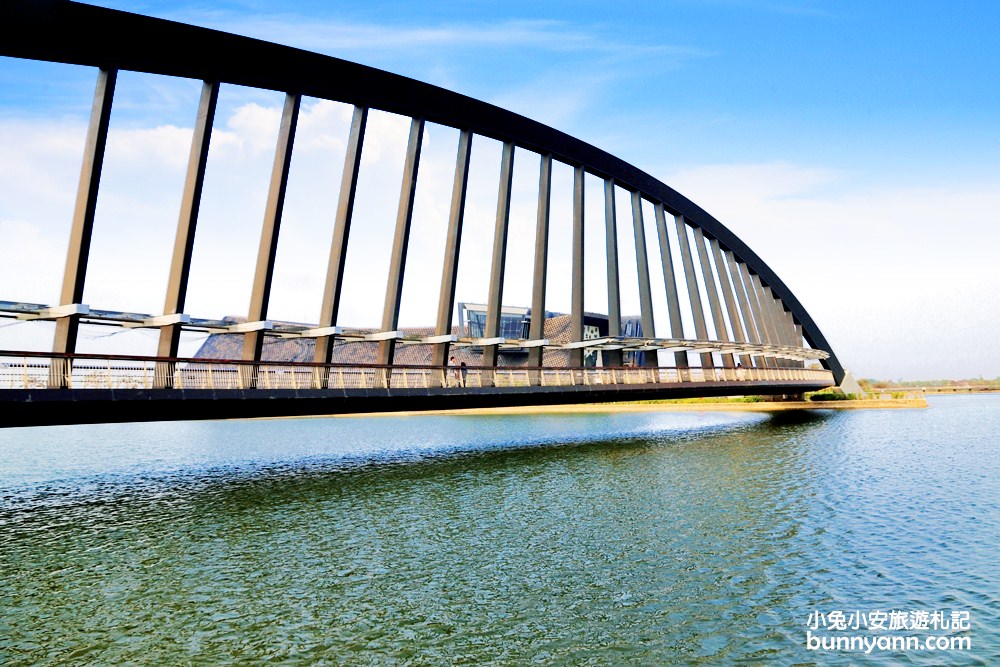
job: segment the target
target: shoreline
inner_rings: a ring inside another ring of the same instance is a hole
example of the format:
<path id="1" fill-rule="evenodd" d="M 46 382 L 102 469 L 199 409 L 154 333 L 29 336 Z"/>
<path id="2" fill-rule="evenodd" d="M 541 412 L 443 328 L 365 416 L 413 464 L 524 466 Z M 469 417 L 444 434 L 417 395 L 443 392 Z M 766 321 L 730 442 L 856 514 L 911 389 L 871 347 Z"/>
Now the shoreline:
<path id="1" fill-rule="evenodd" d="M 645 403 L 545 405 L 418 411 L 381 412 L 323 415 L 328 417 L 349 418 L 433 415 L 438 416 L 469 416 L 555 414 L 571 414 L 645 412 L 773 412 L 800 410 L 908 409 L 923 409 L 929 407 L 925 398 L 913 398 L 911 399 L 772 402 L 743 403 L 739 402 L 669 403 Z"/>

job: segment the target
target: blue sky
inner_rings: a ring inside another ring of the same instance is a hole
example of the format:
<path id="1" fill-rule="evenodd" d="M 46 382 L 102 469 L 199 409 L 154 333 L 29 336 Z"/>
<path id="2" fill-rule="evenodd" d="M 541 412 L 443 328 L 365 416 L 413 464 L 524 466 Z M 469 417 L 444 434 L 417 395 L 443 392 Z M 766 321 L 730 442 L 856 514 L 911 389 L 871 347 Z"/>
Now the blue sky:
<path id="1" fill-rule="evenodd" d="M 490 2 L 352 3 L 298 2 L 198 3 L 185 8 L 177 3 L 104 3 L 109 6 L 215 27 L 336 55 L 449 87 L 482 99 L 501 99 L 514 106 L 518 92 L 570 97 L 574 104 L 562 103 L 547 111 L 528 93 L 520 112 L 569 124 L 569 130 L 600 143 L 602 139 L 641 146 L 649 142 L 635 137 L 656 131 L 666 160 L 744 159 L 797 160 L 804 157 L 838 167 L 911 169 L 914 160 L 947 175 L 952 171 L 941 162 L 959 162 L 964 169 L 997 168 L 1000 132 L 995 121 L 1000 104 L 995 28 L 1000 24 L 1000 7 L 991 2 L 781 2 L 688 0 L 638 3 L 612 10 L 606 2 L 494 3 Z M 645 121 L 638 132 L 609 123 L 637 120 Z"/>
<path id="2" fill-rule="evenodd" d="M 1000 288 L 992 257 L 1000 239 L 1000 49 L 995 45 L 1000 6 L 992 2 L 827 2 L 787 0 L 681 0 L 612 7 L 607 2 L 295 2 L 104 2 L 96 4 L 230 31 L 334 55 L 454 89 L 522 113 L 598 145 L 673 185 L 721 219 L 770 263 L 810 311 L 849 367 L 862 377 L 1000 376 L 999 318 L 992 297 Z M 89 69 L 0 59 L 0 143 L 6 139 L 9 171 L 32 127 L 50 140 L 52 155 L 74 154 L 56 141 L 63 129 L 72 137 L 86 118 L 95 76 Z M 113 122 L 123 145 L 153 137 L 169 153 L 171 131 L 190 128 L 198 87 L 190 82 L 136 76 L 120 85 Z M 0 202 L 0 233 L 14 240 L 49 238 L 48 214 Z M 250 126 L 280 104 L 280 98 L 241 90 L 230 92 L 220 117 L 237 119 L 232 131 Z M 8 271 L 2 298 L 27 300 Z M 74 185 L 69 165 L 58 182 Z"/>

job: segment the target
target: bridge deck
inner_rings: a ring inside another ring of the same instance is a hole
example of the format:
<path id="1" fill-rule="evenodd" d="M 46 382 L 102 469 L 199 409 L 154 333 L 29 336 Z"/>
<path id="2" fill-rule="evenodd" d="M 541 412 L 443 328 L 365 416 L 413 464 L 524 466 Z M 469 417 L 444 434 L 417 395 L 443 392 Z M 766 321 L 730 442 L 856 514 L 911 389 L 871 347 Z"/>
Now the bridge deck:
<path id="1" fill-rule="evenodd" d="M 718 381 L 693 383 L 621 385 L 585 385 L 550 387 L 488 387 L 405 389 L 234 389 L 217 390 L 205 389 L 16 389 L 2 392 L 8 413 L 2 421 L 2 426 L 25 426 L 40 425 L 299 416 L 535 405 L 572 404 L 715 396 L 798 394 L 831 386 L 833 382 L 789 380 L 781 382 Z"/>
<path id="2" fill-rule="evenodd" d="M 145 357 L 117 357 L 0 352 L 0 405 L 4 405 L 2 426 L 294 416 L 465 408 L 612 402 L 702 396 L 798 394 L 835 385 L 831 371 L 808 368 L 701 368 L 625 367 L 554 368 L 550 367 L 487 368 L 364 366 Z"/>

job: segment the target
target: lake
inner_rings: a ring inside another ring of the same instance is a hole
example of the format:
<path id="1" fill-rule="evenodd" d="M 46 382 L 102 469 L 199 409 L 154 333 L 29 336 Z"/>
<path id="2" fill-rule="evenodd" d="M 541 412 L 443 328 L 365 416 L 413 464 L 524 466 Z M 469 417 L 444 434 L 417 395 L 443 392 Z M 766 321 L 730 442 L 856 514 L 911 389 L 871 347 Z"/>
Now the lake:
<path id="1" fill-rule="evenodd" d="M 0 664 L 78 664 L 647 665 L 674 664 L 996 664 L 1000 655 L 1000 395 L 931 397 L 929 409 L 772 413 L 610 413 L 513 416 L 407 416 L 101 425 L 0 430 Z M 816 643 L 853 638 L 968 638 L 969 647 L 828 649 Z"/>

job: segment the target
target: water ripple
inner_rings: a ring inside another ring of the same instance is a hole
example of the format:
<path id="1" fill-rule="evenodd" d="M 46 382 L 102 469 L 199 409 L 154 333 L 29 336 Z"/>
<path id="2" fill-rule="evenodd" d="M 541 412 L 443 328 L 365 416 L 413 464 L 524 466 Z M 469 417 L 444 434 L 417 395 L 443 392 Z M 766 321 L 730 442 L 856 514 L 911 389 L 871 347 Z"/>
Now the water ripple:
<path id="1" fill-rule="evenodd" d="M 1000 425 L 1000 400 L 994 396 L 936 401 L 933 410 L 765 416 L 737 414 L 621 414 L 529 417 L 303 420 L 9 430 L 0 443 L 0 662 L 7 664 L 594 664 L 884 664 L 888 662 L 985 664 L 1000 653 L 1000 574 L 994 553 L 1000 529 L 1000 461 L 993 437 Z M 972 653 L 837 653 L 809 651 L 805 644 L 806 619 L 811 610 L 966 610 L 972 615 Z"/>

